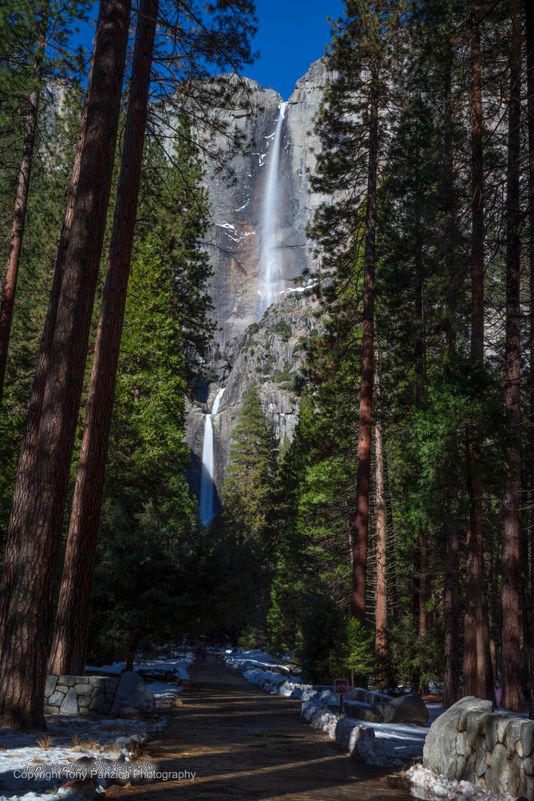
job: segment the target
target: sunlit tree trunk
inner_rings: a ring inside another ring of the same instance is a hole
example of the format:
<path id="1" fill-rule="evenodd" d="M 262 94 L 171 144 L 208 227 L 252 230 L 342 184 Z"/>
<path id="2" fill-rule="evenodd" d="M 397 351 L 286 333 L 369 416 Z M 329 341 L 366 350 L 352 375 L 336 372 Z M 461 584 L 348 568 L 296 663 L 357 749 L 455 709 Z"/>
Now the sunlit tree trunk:
<path id="1" fill-rule="evenodd" d="M 378 417 L 375 423 L 375 485 L 376 507 L 375 523 L 376 533 L 376 586 L 375 609 L 375 650 L 378 666 L 378 680 L 382 687 L 387 687 L 388 642 L 387 637 L 387 539 L 385 493 L 384 452 L 382 420 Z M 380 377 L 378 353 L 375 357 L 375 401 L 378 415 L 380 415 Z"/>
<path id="2" fill-rule="evenodd" d="M 356 516 L 352 558 L 352 615 L 365 624 L 366 577 L 368 544 L 372 425 L 373 390 L 374 326 L 375 267 L 376 207 L 378 161 L 378 109 L 379 105 L 378 90 L 378 71 L 374 67 L 371 71 L 371 88 L 369 108 L 369 133 L 367 183 L 367 200 L 364 251 L 364 282 L 360 386 L 359 401 L 359 432 L 357 462 Z"/>

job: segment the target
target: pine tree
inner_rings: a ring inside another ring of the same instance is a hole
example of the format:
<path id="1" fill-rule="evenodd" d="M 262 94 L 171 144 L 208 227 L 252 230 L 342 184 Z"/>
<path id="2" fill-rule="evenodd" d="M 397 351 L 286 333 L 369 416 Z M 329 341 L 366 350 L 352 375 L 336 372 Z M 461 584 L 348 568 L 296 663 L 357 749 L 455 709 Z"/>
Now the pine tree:
<path id="1" fill-rule="evenodd" d="M 245 393 L 239 420 L 232 434 L 228 467 L 223 490 L 223 496 L 225 515 L 230 525 L 237 531 L 239 538 L 253 541 L 263 549 L 268 547 L 267 537 L 273 500 L 273 486 L 276 462 L 276 448 L 272 429 L 263 411 L 257 389 L 253 386 Z"/>
<path id="2" fill-rule="evenodd" d="M 17 128 L 17 115 L 20 95 L 28 92 L 23 104 L 22 154 L 17 172 L 14 208 L 11 225 L 7 258 L 0 300 L 0 402 L 3 395 L 15 300 L 26 220 L 34 155 L 37 139 L 41 100 L 45 81 L 71 80 L 78 69 L 65 45 L 71 32 L 72 25 L 84 17 L 87 0 L 75 0 L 59 7 L 53 0 L 31 0 L 23 11 L 9 0 L 5 5 L 0 22 L 3 41 L 3 64 L 5 68 L 0 75 L 0 94 L 5 95 L 6 107 L 11 114 L 10 129 Z"/>
<path id="3" fill-rule="evenodd" d="M 345 16 L 334 26 L 332 44 L 326 61 L 331 77 L 326 89 L 316 129 L 321 142 L 315 188 L 324 193 L 338 192 L 335 205 L 324 205 L 313 224 L 315 237 L 327 251 L 326 266 L 346 271 L 357 264 L 360 234 L 363 241 L 361 260 L 363 272 L 361 326 L 361 348 L 358 433 L 357 490 L 352 555 L 352 613 L 361 621 L 365 621 L 367 556 L 369 532 L 369 507 L 373 394 L 374 323 L 377 191 L 382 134 L 381 114 L 386 100 L 388 81 L 391 75 L 389 56 L 401 8 L 385 2 L 368 3 L 351 0 L 345 3 Z M 353 200 L 359 195 L 363 198 L 360 207 Z"/>
<path id="4" fill-rule="evenodd" d="M 506 336 L 505 355 L 506 367 L 505 400 L 508 428 L 508 444 L 506 457 L 507 473 L 504 501 L 503 558 L 502 634 L 503 706 L 514 711 L 522 711 L 524 704 L 521 683 L 522 662 L 521 647 L 522 636 L 520 570 L 521 549 L 520 538 L 521 467 L 521 406 L 520 389 L 521 367 L 520 306 L 520 125 L 521 103 L 521 17 L 519 0 L 514 0 L 511 7 L 510 76 L 508 123 L 508 152 L 506 222 L 507 234 L 506 261 Z"/>
<path id="5" fill-rule="evenodd" d="M 149 90 L 158 6 L 157 0 L 144 0 L 140 5 L 133 60 L 120 173 L 117 193 L 108 267 L 103 293 L 102 307 L 95 348 L 85 425 L 66 547 L 64 570 L 58 605 L 55 634 L 49 668 L 52 673 L 76 675 L 83 672 L 86 657 L 88 611 L 103 490 L 118 361 L 135 227 L 148 108 Z"/>

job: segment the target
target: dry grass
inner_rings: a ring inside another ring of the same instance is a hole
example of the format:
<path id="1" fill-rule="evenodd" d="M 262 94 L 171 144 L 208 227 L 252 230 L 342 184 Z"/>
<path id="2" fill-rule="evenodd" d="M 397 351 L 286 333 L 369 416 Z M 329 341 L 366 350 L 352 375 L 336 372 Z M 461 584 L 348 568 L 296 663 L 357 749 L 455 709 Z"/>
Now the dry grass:
<path id="1" fill-rule="evenodd" d="M 97 750 L 101 748 L 101 744 L 99 740 L 94 738 L 81 742 L 80 742 L 79 746 L 81 750 Z"/>
<path id="2" fill-rule="evenodd" d="M 79 736 L 77 735 L 73 735 L 71 739 L 71 745 L 74 749 L 78 750 L 80 745 L 81 745 L 81 740 Z"/>
<path id="3" fill-rule="evenodd" d="M 49 735 L 40 737 L 36 741 L 36 743 L 41 749 L 46 750 L 50 749 L 54 744 L 54 738 Z"/>

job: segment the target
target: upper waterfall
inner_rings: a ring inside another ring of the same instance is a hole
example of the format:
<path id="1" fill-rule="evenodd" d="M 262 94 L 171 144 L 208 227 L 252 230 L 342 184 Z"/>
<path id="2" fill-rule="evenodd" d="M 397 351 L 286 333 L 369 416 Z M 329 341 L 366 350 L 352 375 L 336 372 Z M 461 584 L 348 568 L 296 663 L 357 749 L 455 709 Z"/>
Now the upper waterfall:
<path id="1" fill-rule="evenodd" d="M 214 449 L 213 426 L 212 419 L 218 412 L 224 391 L 224 388 L 220 388 L 217 393 L 214 400 L 211 412 L 205 415 L 205 423 L 202 454 L 202 467 L 200 491 L 200 518 L 203 525 L 207 526 L 215 516 L 217 511 L 217 507 L 214 472 Z"/>
<path id="2" fill-rule="evenodd" d="M 269 155 L 268 169 L 265 184 L 263 203 L 261 227 L 261 276 L 259 310 L 258 318 L 262 316 L 265 311 L 277 298 L 281 284 L 282 274 L 282 267 L 277 238 L 280 196 L 279 188 L 280 184 L 280 158 L 282 143 L 283 124 L 287 102 L 282 102 L 279 106 L 279 111 Z"/>

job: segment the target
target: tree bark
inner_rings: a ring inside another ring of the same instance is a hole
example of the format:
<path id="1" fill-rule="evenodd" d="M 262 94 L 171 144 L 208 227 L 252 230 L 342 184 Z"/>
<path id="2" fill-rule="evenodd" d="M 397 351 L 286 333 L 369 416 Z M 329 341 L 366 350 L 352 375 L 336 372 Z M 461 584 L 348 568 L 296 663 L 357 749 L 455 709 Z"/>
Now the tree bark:
<path id="1" fill-rule="evenodd" d="M 506 485 L 504 497 L 502 614 L 502 652 L 503 706 L 514 711 L 522 711 L 524 702 L 521 685 L 522 660 L 521 655 L 521 592 L 520 569 L 521 553 L 520 530 L 521 470 L 520 432 L 521 424 L 520 393 L 521 353 L 520 328 L 520 211 L 519 182 L 521 83 L 521 24 L 519 0 L 512 0 L 512 32 L 510 58 L 510 80 L 508 128 L 507 209 L 506 291 L 505 404 L 507 423 L 506 468 Z"/>
<path id="2" fill-rule="evenodd" d="M 418 635 L 421 639 L 426 636 L 428 629 L 428 615 L 427 611 L 428 591 L 428 545 L 424 531 L 419 536 L 418 548 L 419 552 L 420 573 L 419 582 L 418 625 Z"/>
<path id="3" fill-rule="evenodd" d="M 110 253 L 94 356 L 83 439 L 74 492 L 51 658 L 50 672 L 54 674 L 83 674 L 87 651 L 89 607 L 107 457 L 120 344 L 123 325 L 139 191 L 156 23 L 158 0 L 142 0 L 137 28 L 120 175 L 110 248 Z"/>
<path id="4" fill-rule="evenodd" d="M 478 425 L 475 420 L 468 425 L 466 450 L 469 506 L 469 519 L 467 537 L 468 558 L 467 563 L 467 604 L 464 629 L 464 694 L 485 698 L 493 698 L 493 684 L 489 646 L 489 636 L 484 581 L 483 491 L 481 476 L 481 462 Z M 471 179 L 472 201 L 471 262 L 471 359 L 474 375 L 482 370 L 484 357 L 484 195 L 481 55 L 480 10 L 476 3 L 472 17 L 471 67 Z"/>
<path id="5" fill-rule="evenodd" d="M 375 270 L 376 202 L 378 162 L 378 72 L 376 68 L 371 70 L 371 88 L 369 112 L 369 135 L 367 181 L 367 200 L 364 247 L 364 278 L 360 392 L 359 397 L 359 434 L 357 460 L 357 483 L 355 528 L 352 559 L 352 615 L 365 624 L 366 577 L 369 521 L 369 500 L 371 457 L 373 389 L 374 320 Z"/>
<path id="6" fill-rule="evenodd" d="M 8 531 L 1 588 L 0 625 L 0 725 L 19 728 L 44 727 L 44 687 L 49 639 L 51 592 L 82 388 L 91 318 L 105 227 L 117 134 L 128 33 L 130 0 L 101 0 L 91 81 L 88 93 L 84 143 L 72 222 L 63 264 L 61 287 L 38 428 L 34 434 L 32 448 L 21 452 Z"/>
<path id="7" fill-rule="evenodd" d="M 447 509 L 445 515 L 445 631 L 444 652 L 445 658 L 444 681 L 444 703 L 447 708 L 460 698 L 459 667 L 458 653 L 459 643 L 459 619 L 458 615 L 459 597 L 458 577 L 460 542 L 458 530 L 455 520 L 452 515 L 452 494 L 448 487 L 447 498 Z"/>
<path id="8" fill-rule="evenodd" d="M 460 699 L 459 629 L 460 601 L 458 574 L 459 570 L 460 540 L 457 517 L 454 500 L 457 486 L 454 452 L 451 444 L 445 481 L 444 537 L 445 542 L 444 613 L 444 703 L 447 708 Z M 442 188 L 446 219 L 443 242 L 446 279 L 446 312 L 445 345 L 449 356 L 454 356 L 456 349 L 456 321 L 457 289 L 456 282 L 458 230 L 455 193 L 453 139 L 452 132 L 454 110 L 452 97 L 453 48 L 449 39 L 447 47 L 444 81 L 444 94 Z"/>
<path id="9" fill-rule="evenodd" d="M 529 546 L 530 550 L 528 600 L 525 630 L 530 648 L 534 650 L 534 458 L 534 6 L 529 0 L 525 0 L 524 5 L 526 21 L 527 77 L 527 108 L 529 153 L 528 158 L 528 241 L 530 313 L 529 318 L 529 414 L 528 463 L 529 492 L 528 497 L 530 510 L 529 521 Z M 534 716 L 534 705 L 532 712 Z"/>
<path id="10" fill-rule="evenodd" d="M 28 106 L 24 121 L 24 134 L 22 156 L 18 176 L 14 209 L 6 267 L 2 287 L 0 306 L 0 403 L 3 395 L 16 292 L 27 210 L 32 166 L 36 137 L 42 75 L 42 65 L 46 43 L 46 35 L 48 24 L 48 11 L 45 10 L 41 21 L 33 68 L 33 78 L 35 85 L 28 98 Z"/>
<path id="11" fill-rule="evenodd" d="M 387 686 L 388 672 L 387 668 L 388 658 L 387 617 L 387 545 L 384 461 L 384 451 L 382 427 L 382 422 L 378 418 L 375 424 L 375 483 L 376 505 L 376 586 L 375 613 L 375 649 L 378 665 L 378 683 L 383 687 Z M 374 379 L 375 387 L 375 401 L 380 414 L 380 383 L 379 362 L 377 353 Z"/>

